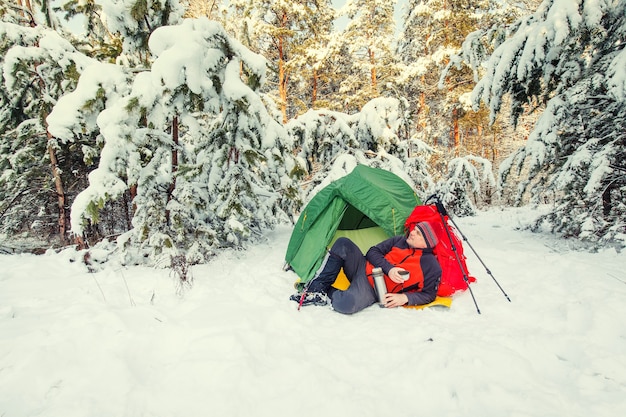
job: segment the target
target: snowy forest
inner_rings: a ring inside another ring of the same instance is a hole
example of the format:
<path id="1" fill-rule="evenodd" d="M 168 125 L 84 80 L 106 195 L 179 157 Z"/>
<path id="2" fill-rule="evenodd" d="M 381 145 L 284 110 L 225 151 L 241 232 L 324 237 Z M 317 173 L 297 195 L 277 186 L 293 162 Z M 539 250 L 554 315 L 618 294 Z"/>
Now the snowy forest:
<path id="1" fill-rule="evenodd" d="M 263 0 L 0 0 L 0 247 L 6 252 L 75 246 L 81 250 L 98 247 L 131 263 L 180 268 L 207 261 L 223 248 L 237 248 L 262 240 L 264 231 L 282 223 L 293 223 L 312 194 L 336 175 L 361 164 L 388 169 L 406 180 L 423 200 L 436 193 L 453 215 L 468 216 L 487 206 L 550 205 L 531 226 L 595 248 L 608 245 L 623 248 L 626 238 L 626 0 Z"/>

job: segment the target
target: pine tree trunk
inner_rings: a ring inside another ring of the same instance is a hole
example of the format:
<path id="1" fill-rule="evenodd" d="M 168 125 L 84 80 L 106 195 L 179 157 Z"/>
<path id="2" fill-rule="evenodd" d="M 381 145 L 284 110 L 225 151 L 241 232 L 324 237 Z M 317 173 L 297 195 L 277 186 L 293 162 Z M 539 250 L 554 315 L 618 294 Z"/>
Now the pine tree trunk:
<path id="1" fill-rule="evenodd" d="M 484 130 L 482 125 L 478 124 L 476 128 L 476 133 L 475 138 L 471 141 L 477 145 L 478 145 L 478 149 L 480 150 L 480 155 L 485 158 L 487 159 L 490 157 L 487 153 L 486 139 L 484 136 Z M 488 153 L 491 153 L 491 149 L 490 152 Z"/>
<path id="2" fill-rule="evenodd" d="M 601 196 L 602 198 L 603 215 L 608 217 L 611 213 L 612 208 L 613 204 L 611 195 L 611 191 L 615 188 L 613 184 L 613 182 L 606 187 Z"/>
<path id="3" fill-rule="evenodd" d="M 454 108 L 452 113 L 453 129 L 453 140 L 455 152 L 455 155 L 458 151 L 458 150 L 460 143 L 460 133 L 459 124 L 458 109 Z"/>
<path id="4" fill-rule="evenodd" d="M 54 181 L 57 198 L 57 203 L 59 212 L 58 219 L 58 228 L 59 238 L 61 245 L 67 245 L 67 218 L 66 203 L 67 199 L 58 165 L 58 159 L 54 145 L 55 143 L 54 138 L 48 130 L 46 125 L 47 149 L 50 160 L 51 171 Z M 36 24 L 33 17 L 32 6 L 30 0 L 26 0 L 24 6 L 21 0 L 18 0 L 18 4 L 22 9 L 31 14 L 30 26 L 35 28 Z M 45 110 L 42 118 L 44 125 L 48 115 Z M 44 89 L 45 85 L 44 80 L 40 78 L 38 82 Z M 38 74 L 37 70 L 38 64 L 35 64 L 35 73 Z"/>
<path id="5" fill-rule="evenodd" d="M 371 68 L 371 82 L 372 90 L 373 94 L 377 95 L 377 78 L 375 60 L 375 53 L 370 49 L 368 49 L 369 56 Z M 370 99 L 374 97 L 369 97 Z"/>
<path id="6" fill-rule="evenodd" d="M 317 83 L 318 79 L 317 70 L 313 68 L 312 83 L 312 88 L 311 107 L 313 108 L 317 99 L 317 91 L 318 87 Z"/>
<path id="7" fill-rule="evenodd" d="M 285 71 L 285 65 L 284 36 L 280 35 L 278 38 L 279 68 L 279 78 L 278 82 L 279 86 L 279 91 L 281 110 L 283 117 L 283 123 L 287 123 L 287 81 Z M 285 12 L 283 12 L 282 21 L 282 27 L 285 27 L 287 23 L 287 16 Z"/>
<path id="8" fill-rule="evenodd" d="M 128 190 L 128 196 L 124 198 L 124 208 L 126 213 L 125 218 L 127 227 L 127 231 L 132 229 L 132 219 L 137 209 L 137 207 L 135 199 L 137 196 L 138 187 L 137 184 L 131 184 Z"/>
<path id="9" fill-rule="evenodd" d="M 36 23 L 34 19 L 34 15 L 32 10 L 32 6 L 30 0 L 25 0 L 25 5 L 21 0 L 17 0 L 17 5 L 19 8 L 21 12 L 22 17 L 24 17 L 24 19 L 28 19 L 30 28 L 31 27 L 35 27 Z"/>
<path id="10" fill-rule="evenodd" d="M 135 206 L 134 199 L 137 193 L 137 185 L 133 185 L 129 188 L 128 193 L 125 193 L 122 200 L 122 204 L 124 212 L 124 218 L 126 222 L 126 231 L 131 230 L 132 228 L 132 217 L 131 213 L 134 213 L 136 207 Z"/>
<path id="11" fill-rule="evenodd" d="M 178 117 L 174 116 L 172 123 L 172 140 L 174 144 L 173 146 L 171 160 L 171 169 L 172 179 L 168 188 L 167 195 L 167 204 L 171 201 L 173 193 L 175 189 L 176 185 L 176 174 L 178 167 L 178 150 L 179 140 Z M 165 214 L 167 224 L 170 225 L 170 212 L 167 208 Z"/>
<path id="12" fill-rule="evenodd" d="M 426 95 L 424 91 L 421 91 L 419 97 L 419 103 L 418 114 L 421 114 L 421 118 L 418 119 L 422 130 L 426 129 L 427 123 L 426 116 L 424 113 L 426 108 L 425 101 Z M 422 85 L 426 84 L 425 83 L 425 79 L 422 75 Z"/>
<path id="13" fill-rule="evenodd" d="M 62 180 L 59 170 L 57 156 L 53 144 L 53 138 L 51 134 L 47 132 L 48 145 L 47 146 L 50 159 L 51 169 L 54 180 L 59 212 L 58 223 L 58 228 L 60 240 L 62 245 L 66 244 L 67 223 L 66 210 L 66 197 Z"/>

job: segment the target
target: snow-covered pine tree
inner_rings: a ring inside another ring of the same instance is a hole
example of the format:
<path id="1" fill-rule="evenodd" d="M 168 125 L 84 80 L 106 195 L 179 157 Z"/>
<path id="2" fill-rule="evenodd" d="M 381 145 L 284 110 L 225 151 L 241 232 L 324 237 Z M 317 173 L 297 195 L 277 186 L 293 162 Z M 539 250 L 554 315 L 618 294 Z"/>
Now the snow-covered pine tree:
<path id="1" fill-rule="evenodd" d="M 350 70 L 346 72 L 339 91 L 345 98 L 345 111 L 351 113 L 358 111 L 369 101 L 380 96 L 385 87 L 397 73 L 397 64 L 394 53 L 395 43 L 395 31 L 396 27 L 393 17 L 396 0 L 347 0 L 341 12 L 350 19 L 346 27 L 342 32 L 339 39 L 345 47 L 352 61 Z"/>
<path id="2" fill-rule="evenodd" d="M 315 1 L 302 1 L 302 7 L 304 12 L 296 22 L 290 54 L 291 58 L 287 66 L 291 107 L 290 116 L 301 114 L 309 109 L 326 108 L 329 103 L 329 87 L 337 76 L 331 72 L 333 68 L 333 51 L 331 43 L 335 11 L 330 0 Z"/>
<path id="3" fill-rule="evenodd" d="M 180 0 L 109 0 L 100 3 L 104 16 L 103 18 L 108 31 L 121 37 L 122 45 L 122 50 L 116 61 L 124 66 L 137 67 L 149 67 L 153 57 L 149 56 L 148 41 L 151 33 L 159 27 L 180 22 L 185 10 Z"/>
<path id="4" fill-rule="evenodd" d="M 79 52 L 56 32 L 44 26 L 37 26 L 33 14 L 28 14 L 34 27 L 28 27 L 0 21 L 0 64 L 2 68 L 0 91 L 0 171 L 0 219 L 3 231 L 10 234 L 30 230 L 41 236 L 60 243 L 65 243 L 69 213 L 65 209 L 71 197 L 66 190 L 80 189 L 81 175 L 85 171 L 79 144 L 59 141 L 49 133 L 46 118 L 58 98 L 73 89 L 80 73 L 90 60 Z"/>
<path id="5" fill-rule="evenodd" d="M 429 162 L 436 149 L 419 139 L 416 134 L 408 140 L 409 155 L 404 164 L 404 168 L 412 180 L 415 185 L 415 190 L 423 201 L 432 194 L 435 186 L 435 182 L 432 176 Z"/>
<path id="6" fill-rule="evenodd" d="M 130 258 L 137 249 L 155 264 L 169 265 L 172 257 L 185 253 L 189 262 L 203 262 L 217 249 L 227 246 L 240 246 L 256 232 L 285 218 L 285 209 L 290 209 L 283 196 L 294 196 L 289 172 L 296 168 L 289 156 L 289 140 L 283 128 L 269 116 L 256 90 L 264 82 L 265 60 L 229 37 L 220 25 L 204 19 L 185 19 L 181 25 L 163 27 L 154 31 L 150 39 L 151 52 L 156 58 L 151 70 L 137 74 L 129 93 L 107 107 L 97 118 L 105 142 L 99 166 L 90 176 L 90 186 L 80 194 L 72 208 L 72 229 L 80 233 L 87 222 L 95 220 L 93 208 L 102 206 L 103 202 L 118 198 L 136 183 L 135 212 L 132 222 L 133 229 L 118 240 Z"/>
<path id="7" fill-rule="evenodd" d="M 451 155 L 477 154 L 483 150 L 482 142 L 490 138 L 489 131 L 489 124 L 486 110 L 479 113 L 468 112 L 463 102 L 463 96 L 471 91 L 474 84 L 472 73 L 467 67 L 459 66 L 449 67 L 451 60 L 459 50 L 465 37 L 471 32 L 481 27 L 490 26 L 495 19 L 502 19 L 502 3 L 489 0 L 409 0 L 404 12 L 403 31 L 400 38 L 398 52 L 403 62 L 403 71 L 398 83 L 410 103 L 410 110 L 414 120 L 416 129 L 423 140 L 436 146 L 449 147 Z M 447 65 L 447 70 L 440 76 Z"/>
<path id="8" fill-rule="evenodd" d="M 113 64 L 103 63 L 94 60 L 82 71 L 75 90 L 60 98 L 47 118 L 50 132 L 63 143 L 71 143 L 80 148 L 85 166 L 91 171 L 99 164 L 104 140 L 97 122 L 98 115 L 106 108 L 114 105 L 120 98 L 129 94 L 134 76 L 129 69 Z M 134 190 L 127 189 L 119 200 L 101 201 L 96 205 L 90 207 L 91 214 L 97 221 L 89 223 L 82 237 L 86 246 L 93 244 L 107 236 L 114 236 L 127 231 L 131 228 L 130 220 L 132 216 L 131 201 L 134 196 Z M 87 187 L 87 170 L 80 174 L 84 179 L 80 191 Z M 107 207 L 102 211 L 106 203 Z"/>
<path id="9" fill-rule="evenodd" d="M 234 40 L 228 40 L 225 47 L 234 51 L 235 55 L 230 62 L 221 69 L 223 81 L 219 99 L 221 109 L 214 119 L 209 121 L 206 141 L 197 144 L 196 149 L 203 152 L 207 159 L 198 159 L 196 163 L 203 175 L 196 180 L 207 181 L 208 191 L 207 210 L 218 216 L 212 226 L 218 231 L 218 245 L 240 247 L 247 240 L 260 236 L 261 231 L 291 218 L 299 206 L 300 200 L 292 178 L 303 174 L 303 167 L 297 164 L 292 156 L 293 146 L 285 128 L 270 116 L 261 99 L 258 90 L 265 80 L 265 60 L 245 49 Z M 245 75 L 243 81 L 240 74 L 240 65 L 245 65 Z"/>
<path id="10" fill-rule="evenodd" d="M 339 154 L 359 146 L 350 123 L 351 117 L 344 113 L 327 110 L 309 110 L 309 111 L 289 121 L 286 126 L 290 136 L 294 142 L 295 149 L 299 149 L 298 156 L 310 175 L 319 169 L 327 169 L 329 165 Z"/>
<path id="11" fill-rule="evenodd" d="M 380 152 L 390 153 L 400 157 L 406 158 L 408 155 L 408 142 L 399 140 L 399 131 L 406 123 L 408 116 L 399 99 L 382 97 L 373 99 L 366 103 L 363 107 L 361 111 L 353 116 L 354 120 L 353 125 L 356 139 L 359 143 L 361 149 L 377 153 Z"/>
<path id="12" fill-rule="evenodd" d="M 187 18 L 196 18 L 203 17 L 220 22 L 225 28 L 228 31 L 223 18 L 227 15 L 227 8 L 229 5 L 229 0 L 216 0 L 209 2 L 205 0 L 186 0 L 186 9 L 184 17 Z"/>
<path id="13" fill-rule="evenodd" d="M 61 9 L 67 19 L 79 17 L 84 23 L 84 35 L 77 40 L 75 36 L 67 36 L 87 54 L 101 61 L 92 63 L 81 76 L 77 90 L 58 102 L 49 119 L 54 134 L 63 141 L 81 143 L 84 162 L 90 169 L 98 165 L 103 141 L 96 118 L 105 107 L 129 92 L 136 70 L 130 66 L 146 67 L 150 65 L 151 60 L 146 41 L 139 41 L 161 25 L 180 21 L 181 5 L 176 1 L 149 2 L 138 0 L 126 1 L 118 0 L 102 4 L 90 0 L 82 2 L 68 1 L 64 2 Z M 114 236 L 130 230 L 133 213 L 131 200 L 136 196 L 136 184 L 132 184 L 118 200 L 101 200 L 98 205 L 90 206 L 91 215 L 99 221 L 88 223 L 83 235 L 86 241 L 78 240 L 88 246 L 107 236 Z M 86 181 L 87 169 L 78 173 Z M 122 37 L 132 31 L 130 39 Z M 77 191 L 81 191 L 87 184 L 83 184 Z M 117 65 L 107 63 L 117 61 Z"/>
<path id="14" fill-rule="evenodd" d="M 104 12 L 100 3 L 96 0 L 65 0 L 61 5 L 55 8 L 55 12 L 63 17 L 65 21 L 73 23 L 75 33 L 70 36 L 72 44 L 79 50 L 89 56 L 102 62 L 114 62 L 123 52 L 122 38 L 120 32 L 111 32 L 107 26 L 107 22 L 110 20 L 116 21 L 116 17 L 109 18 Z M 82 29 L 77 22 L 82 22 Z M 139 59 L 134 59 L 133 62 L 139 62 Z M 129 61 L 122 59 L 122 61 Z"/>
<path id="15" fill-rule="evenodd" d="M 334 30 L 330 35 L 329 45 L 323 51 L 324 60 L 320 63 L 323 76 L 323 83 L 318 85 L 321 99 L 316 104 L 316 108 L 325 108 L 341 112 L 352 112 L 356 110 L 350 107 L 342 91 L 342 85 L 347 76 L 352 72 L 354 62 L 351 56 L 349 45 L 345 42 L 343 34 Z"/>
<path id="16" fill-rule="evenodd" d="M 502 181 L 506 181 L 511 173 L 528 169 L 528 180 L 521 183 L 516 202 L 523 202 L 526 190 L 536 202 L 553 201 L 555 205 L 549 213 L 538 220 L 537 225 L 545 222 L 555 232 L 595 242 L 626 242 L 626 174 L 626 129 L 624 123 L 626 108 L 626 52 L 624 40 L 626 36 L 626 0 L 603 2 L 584 0 L 545 0 L 533 14 L 518 21 L 507 39 L 497 47 L 487 63 L 487 71 L 474 90 L 474 100 L 476 107 L 482 99 L 488 106 L 493 118 L 501 109 L 503 95 L 511 96 L 514 118 L 534 102 L 547 102 L 546 108 L 525 146 L 509 158 L 501 168 Z M 468 50 L 465 56 L 471 56 L 472 51 Z"/>
<path id="17" fill-rule="evenodd" d="M 425 157 L 431 154 L 431 148 L 419 139 L 403 139 L 400 133 L 408 123 L 409 114 L 403 100 L 390 97 L 381 97 L 372 100 L 365 104 L 360 112 L 352 116 L 352 124 L 359 146 L 357 150 L 367 156 L 367 165 L 385 169 L 395 173 L 406 180 L 411 185 L 416 184 L 420 186 L 418 193 L 425 192 L 432 184 L 432 180 Z"/>
<path id="18" fill-rule="evenodd" d="M 467 156 L 463 157 L 454 158 L 448 162 L 447 174 L 444 180 L 438 182 L 434 188 L 434 192 L 438 197 L 450 213 L 460 216 L 471 216 L 476 213 L 476 209 L 483 205 L 490 200 L 491 196 L 496 190 L 497 182 L 494 175 L 491 163 L 486 159 L 479 157 Z"/>
<path id="19" fill-rule="evenodd" d="M 303 112 L 316 97 L 311 93 L 315 90 L 314 83 L 320 81 L 319 66 L 324 60 L 322 48 L 332 27 L 333 11 L 330 0 L 300 0 L 296 1 L 268 0 L 255 2 L 247 0 L 228 0 L 235 14 L 237 25 L 228 25 L 238 39 L 251 49 L 267 58 L 271 69 L 268 75 L 268 84 L 264 92 L 269 93 L 280 108 L 283 124 L 296 115 Z"/>
<path id="20" fill-rule="evenodd" d="M 435 151 L 418 139 L 399 140 L 397 130 L 404 125 L 405 114 L 399 100 L 392 98 L 377 98 L 367 103 L 362 111 L 353 115 L 325 110 L 310 111 L 299 117 L 290 121 L 287 126 L 291 135 L 295 140 L 295 146 L 300 149 L 299 157 L 307 162 L 310 173 L 315 174 L 305 188 L 305 200 L 330 181 L 346 174 L 358 163 L 380 168 L 393 172 L 405 179 L 410 185 L 417 184 L 417 192 L 424 198 L 434 185 L 428 170 L 426 157 Z"/>

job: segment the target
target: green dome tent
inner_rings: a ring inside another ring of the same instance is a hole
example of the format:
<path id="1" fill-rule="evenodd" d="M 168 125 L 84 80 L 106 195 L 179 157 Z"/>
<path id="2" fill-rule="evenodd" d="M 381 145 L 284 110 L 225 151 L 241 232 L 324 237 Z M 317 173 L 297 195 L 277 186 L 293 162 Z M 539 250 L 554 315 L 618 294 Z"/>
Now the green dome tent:
<path id="1" fill-rule="evenodd" d="M 372 246 L 390 237 L 404 233 L 404 223 L 415 207 L 422 204 L 415 192 L 404 180 L 391 172 L 358 164 L 351 173 L 331 183 L 316 194 L 302 211 L 292 233 L 286 254 L 286 269 L 293 269 L 300 279 L 300 283 L 305 283 L 311 280 L 324 259 L 327 250 L 338 237 L 345 236 L 354 241 L 364 253 Z"/>

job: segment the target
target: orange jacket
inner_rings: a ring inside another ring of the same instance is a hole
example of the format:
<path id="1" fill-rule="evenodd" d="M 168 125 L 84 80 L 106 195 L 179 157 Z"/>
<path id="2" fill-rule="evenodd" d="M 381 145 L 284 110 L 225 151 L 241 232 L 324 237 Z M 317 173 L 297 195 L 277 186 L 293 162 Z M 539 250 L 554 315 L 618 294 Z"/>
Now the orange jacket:
<path id="1" fill-rule="evenodd" d="M 422 250 L 413 248 L 401 249 L 397 247 L 393 247 L 391 251 L 384 256 L 387 261 L 395 267 L 399 267 L 410 272 L 410 278 L 402 284 L 392 281 L 386 273 L 384 275 L 387 292 L 398 293 L 408 290 L 421 291 L 424 285 L 424 278 L 421 265 Z M 375 266 L 367 260 L 366 265 L 366 271 L 370 284 L 373 286 L 372 270 Z"/>
<path id="2" fill-rule="evenodd" d="M 406 238 L 402 236 L 397 236 L 386 240 L 371 248 L 366 255 L 366 271 L 369 282 L 373 287 L 373 279 L 371 272 L 374 267 L 381 267 L 385 275 L 385 281 L 388 293 L 406 293 L 409 300 L 409 305 L 427 304 L 435 299 L 441 276 L 441 268 L 431 249 L 422 249 L 410 248 L 406 242 Z M 395 283 L 387 275 L 393 267 L 399 267 L 410 272 L 410 279 L 402 283 Z"/>

